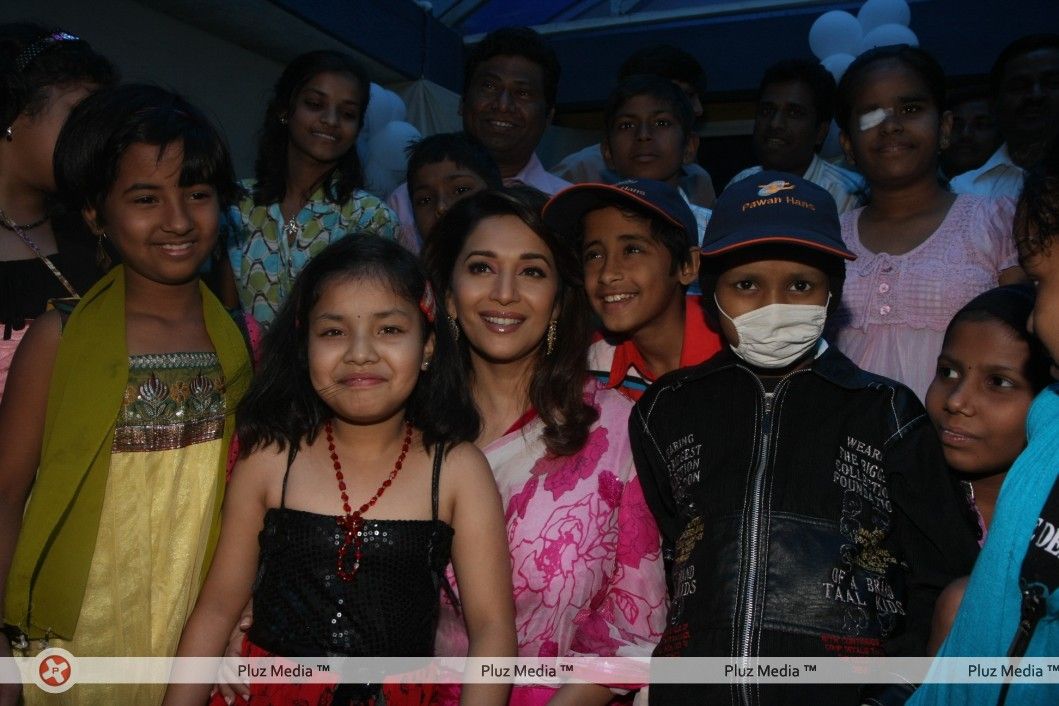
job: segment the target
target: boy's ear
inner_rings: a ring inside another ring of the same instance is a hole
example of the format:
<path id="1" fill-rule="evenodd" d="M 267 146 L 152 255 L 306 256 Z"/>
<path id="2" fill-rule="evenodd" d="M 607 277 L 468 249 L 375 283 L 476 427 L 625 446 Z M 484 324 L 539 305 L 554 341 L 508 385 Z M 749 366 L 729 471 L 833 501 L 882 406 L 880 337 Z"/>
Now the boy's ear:
<path id="1" fill-rule="evenodd" d="M 682 164 L 685 165 L 691 164 L 696 162 L 700 142 L 700 138 L 697 133 L 691 132 L 686 139 L 684 147 Z"/>
<path id="2" fill-rule="evenodd" d="M 97 236 L 101 236 L 104 230 L 99 218 L 98 217 L 98 212 L 94 206 L 85 206 L 82 210 L 82 215 L 83 219 L 93 234 Z"/>
<path id="3" fill-rule="evenodd" d="M 680 266 L 678 278 L 682 285 L 686 287 L 697 281 L 700 265 L 700 248 L 696 246 L 689 248 L 689 260 Z"/>
<path id="4" fill-rule="evenodd" d="M 607 167 L 613 170 L 612 154 L 608 139 L 605 136 L 603 140 L 600 144 L 600 150 Z"/>

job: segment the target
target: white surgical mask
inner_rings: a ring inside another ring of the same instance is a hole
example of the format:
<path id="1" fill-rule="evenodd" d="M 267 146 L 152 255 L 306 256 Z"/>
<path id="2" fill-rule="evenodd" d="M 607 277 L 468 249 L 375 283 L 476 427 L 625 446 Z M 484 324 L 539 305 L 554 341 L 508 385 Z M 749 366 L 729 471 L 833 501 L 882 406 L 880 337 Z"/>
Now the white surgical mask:
<path id="1" fill-rule="evenodd" d="M 723 311 L 713 295 L 719 312 L 733 324 L 739 339 L 738 346 L 730 346 L 739 357 L 754 366 L 767 369 L 779 369 L 790 365 L 806 354 L 821 337 L 827 316 L 827 308 L 831 297 L 829 292 L 827 305 L 810 305 L 777 303 L 768 305 L 733 318 Z"/>

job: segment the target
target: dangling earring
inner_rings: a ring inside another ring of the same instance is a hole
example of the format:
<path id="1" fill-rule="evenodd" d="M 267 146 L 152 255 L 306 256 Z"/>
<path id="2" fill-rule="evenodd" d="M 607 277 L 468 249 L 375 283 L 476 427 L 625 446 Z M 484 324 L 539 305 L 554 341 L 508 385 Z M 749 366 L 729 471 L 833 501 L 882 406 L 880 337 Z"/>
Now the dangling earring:
<path id="1" fill-rule="evenodd" d="M 280 116 L 279 119 L 279 123 L 283 125 L 287 125 L 288 123 L 288 118 L 285 116 Z"/>
<path id="2" fill-rule="evenodd" d="M 421 365 L 421 371 L 425 372 L 429 369 L 431 361 L 429 359 L 425 359 Z"/>
<path id="3" fill-rule="evenodd" d="M 106 272 L 111 268 L 112 261 L 103 244 L 104 238 L 108 237 L 102 230 L 97 237 L 97 247 L 95 257 L 95 261 L 97 266 L 100 270 Z"/>
<path id="4" fill-rule="evenodd" d="M 950 144 L 950 139 L 947 137 L 941 137 L 940 142 L 940 148 L 939 152 L 943 151 L 949 148 Z"/>
<path id="5" fill-rule="evenodd" d="M 460 328 L 458 323 L 455 317 L 449 316 L 448 319 L 448 323 L 454 342 L 458 342 L 460 338 Z"/>
<path id="6" fill-rule="evenodd" d="M 553 352 L 555 347 L 557 336 L 557 320 L 552 320 L 548 326 L 546 334 L 546 355 L 550 356 Z"/>
<path id="7" fill-rule="evenodd" d="M 12 126 L 8 126 L 5 131 L 5 137 L 8 142 L 11 142 L 13 139 L 13 135 Z"/>

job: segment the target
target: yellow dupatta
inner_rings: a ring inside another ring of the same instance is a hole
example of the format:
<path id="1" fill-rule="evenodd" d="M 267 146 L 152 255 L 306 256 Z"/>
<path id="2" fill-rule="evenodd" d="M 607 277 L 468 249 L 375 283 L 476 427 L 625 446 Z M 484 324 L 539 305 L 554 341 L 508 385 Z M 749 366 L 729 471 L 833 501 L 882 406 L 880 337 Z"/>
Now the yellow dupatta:
<path id="1" fill-rule="evenodd" d="M 129 374 L 125 329 L 125 269 L 118 265 L 85 295 L 64 327 L 49 390 L 41 458 L 31 497 L 26 509 L 7 584 L 4 619 L 34 639 L 48 634 L 71 640 L 78 621 L 93 555 L 108 474 L 115 422 Z M 251 367 L 243 336 L 219 301 L 200 283 L 205 324 L 226 380 L 224 442 L 226 449 L 234 432 L 235 408 L 250 383 Z M 219 518 L 225 480 L 226 454 L 222 454 L 216 472 L 217 491 L 204 565 L 208 568 L 219 533 Z"/>

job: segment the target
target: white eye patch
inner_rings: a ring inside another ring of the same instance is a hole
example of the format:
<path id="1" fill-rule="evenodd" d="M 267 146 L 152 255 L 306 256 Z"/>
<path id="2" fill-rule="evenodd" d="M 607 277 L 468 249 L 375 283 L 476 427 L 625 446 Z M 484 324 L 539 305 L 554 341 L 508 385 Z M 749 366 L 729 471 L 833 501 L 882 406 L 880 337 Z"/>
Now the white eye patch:
<path id="1" fill-rule="evenodd" d="M 859 117 L 859 127 L 860 131 L 867 131 L 879 125 L 888 117 L 894 114 L 893 108 L 877 108 L 876 109 L 864 114 Z"/>

